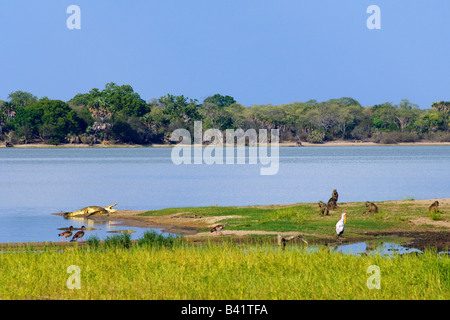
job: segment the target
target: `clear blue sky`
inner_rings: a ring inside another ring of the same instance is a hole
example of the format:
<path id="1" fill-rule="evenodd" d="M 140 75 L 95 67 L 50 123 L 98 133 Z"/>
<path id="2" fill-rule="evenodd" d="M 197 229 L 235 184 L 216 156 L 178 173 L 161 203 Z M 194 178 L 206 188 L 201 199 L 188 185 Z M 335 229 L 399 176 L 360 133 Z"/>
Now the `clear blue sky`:
<path id="1" fill-rule="evenodd" d="M 365 106 L 386 102 L 399 103 L 403 97 L 427 109 L 433 101 L 450 100 L 450 0 L 396 0 L 321 0 L 317 1 L 285 0 L 76 0 L 56 0 L 36 1 L 0 0 L 0 99 L 5 100 L 10 92 L 18 90 L 28 91 L 40 97 L 45 96 L 54 99 L 68 100 L 78 93 L 84 93 L 93 88 L 103 89 L 106 83 L 129 84 L 146 100 L 168 94 L 183 95 L 201 101 L 208 96 L 217 93 L 233 96 L 237 101 L 247 106 L 255 104 L 278 104 L 315 99 L 319 101 L 346 96 L 353 97 Z M 81 8 L 81 30 L 70 30 L 66 27 L 67 7 L 73 3 Z M 370 30 L 366 27 L 367 7 L 374 4 L 381 8 L 381 30 Z"/>

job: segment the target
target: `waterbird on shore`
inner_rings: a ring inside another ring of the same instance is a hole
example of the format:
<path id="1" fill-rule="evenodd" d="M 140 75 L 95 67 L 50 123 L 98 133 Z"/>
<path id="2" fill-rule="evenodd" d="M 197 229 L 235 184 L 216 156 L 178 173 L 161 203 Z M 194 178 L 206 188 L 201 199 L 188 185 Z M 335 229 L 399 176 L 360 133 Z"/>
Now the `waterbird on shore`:
<path id="1" fill-rule="evenodd" d="M 58 235 L 58 236 L 62 236 L 63 237 L 61 241 L 62 242 L 65 238 L 67 242 L 68 241 L 67 238 L 71 236 L 72 236 L 72 234 L 73 226 L 70 226 L 68 231 L 65 231 L 59 234 Z"/>
<path id="2" fill-rule="evenodd" d="M 341 218 L 337 223 L 336 226 L 336 232 L 338 236 L 339 241 L 341 241 L 341 237 L 344 232 L 346 220 L 346 212 L 342 213 Z"/>
<path id="3" fill-rule="evenodd" d="M 86 242 L 81 238 L 83 237 L 85 233 L 84 230 L 86 229 L 85 226 L 82 226 L 81 229 L 81 231 L 78 231 L 73 237 L 71 241 L 78 241 L 76 240 L 81 239 L 82 242 Z"/>
<path id="4" fill-rule="evenodd" d="M 277 241 L 278 239 L 278 245 L 282 246 L 283 250 L 285 247 L 287 242 L 291 241 L 298 238 L 299 239 L 307 245 L 308 245 L 308 242 L 300 234 L 298 235 L 288 236 L 290 237 L 285 238 L 280 235 L 282 234 L 278 234 Z"/>
<path id="5" fill-rule="evenodd" d="M 225 223 L 222 225 L 220 224 L 215 226 L 211 229 L 211 233 L 216 232 L 216 236 L 218 235 L 218 231 L 222 236 L 224 234 L 221 231 L 223 230 L 227 223 Z"/>

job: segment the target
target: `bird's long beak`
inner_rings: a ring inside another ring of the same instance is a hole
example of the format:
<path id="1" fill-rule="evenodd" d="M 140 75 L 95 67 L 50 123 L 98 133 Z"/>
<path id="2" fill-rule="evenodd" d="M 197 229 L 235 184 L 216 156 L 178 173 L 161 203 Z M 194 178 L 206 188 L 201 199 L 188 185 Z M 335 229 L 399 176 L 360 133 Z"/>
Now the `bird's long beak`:
<path id="1" fill-rule="evenodd" d="M 344 217 L 344 225 L 346 222 L 346 214 Z"/>

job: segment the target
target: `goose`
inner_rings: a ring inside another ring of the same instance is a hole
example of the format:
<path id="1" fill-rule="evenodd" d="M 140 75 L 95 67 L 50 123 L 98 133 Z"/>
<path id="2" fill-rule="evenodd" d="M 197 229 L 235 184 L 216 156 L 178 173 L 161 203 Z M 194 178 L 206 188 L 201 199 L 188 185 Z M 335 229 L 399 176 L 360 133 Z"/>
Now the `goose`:
<path id="1" fill-rule="evenodd" d="M 224 234 L 221 231 L 223 230 L 227 223 L 222 224 L 224 225 L 217 225 L 211 229 L 211 233 L 216 232 L 216 236 L 218 235 L 218 231 L 222 236 Z"/>
<path id="2" fill-rule="evenodd" d="M 63 237 L 61 241 L 62 242 L 65 238 L 67 242 L 68 241 L 67 238 L 71 236 L 72 236 L 72 234 L 73 226 L 70 226 L 68 231 L 65 231 L 59 234 L 58 235 L 58 236 L 62 236 Z"/>
<path id="3" fill-rule="evenodd" d="M 344 232 L 346 220 L 346 212 L 342 213 L 341 218 L 337 223 L 336 226 L 336 232 L 338 236 L 338 239 L 341 240 L 341 237 Z"/>
<path id="4" fill-rule="evenodd" d="M 77 239 L 81 239 L 82 242 L 86 242 L 81 238 L 83 237 L 85 233 L 84 230 L 86 229 L 85 226 L 82 226 L 81 229 L 81 231 L 78 231 L 73 237 L 71 241 L 77 241 Z"/>

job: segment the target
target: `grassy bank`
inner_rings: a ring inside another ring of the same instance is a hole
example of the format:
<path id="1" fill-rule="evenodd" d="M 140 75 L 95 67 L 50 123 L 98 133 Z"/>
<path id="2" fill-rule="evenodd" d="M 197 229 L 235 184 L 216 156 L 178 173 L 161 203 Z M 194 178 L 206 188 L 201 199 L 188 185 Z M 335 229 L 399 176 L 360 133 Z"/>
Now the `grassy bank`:
<path id="1" fill-rule="evenodd" d="M 5 299 L 289 299 L 450 299 L 450 258 L 437 256 L 435 252 L 428 251 L 421 255 L 407 255 L 390 258 L 378 256 L 355 256 L 321 250 L 313 253 L 300 248 L 296 250 L 280 250 L 272 246 L 240 246 L 225 242 L 196 246 L 180 243 L 167 246 L 146 245 L 129 247 L 122 245 L 99 246 L 95 248 L 67 248 L 63 250 L 46 249 L 41 252 L 5 252 L 0 255 L 1 274 L 0 281 L 0 298 Z M 367 273 L 367 268 L 373 264 L 380 268 L 381 289 L 369 289 L 366 284 L 371 274 Z M 81 289 L 69 289 L 66 282 L 73 275 L 66 270 L 72 265 L 79 266 Z"/>
<path id="2" fill-rule="evenodd" d="M 344 238 L 351 241 L 364 240 L 372 238 L 376 239 L 380 234 L 412 232 L 448 232 L 450 228 L 450 222 L 448 214 L 450 207 L 449 199 L 440 199 L 439 214 L 429 214 L 428 207 L 434 200 L 410 200 L 377 202 L 379 212 L 375 214 L 364 214 L 367 209 L 364 202 L 339 203 L 337 209 L 330 211 L 330 215 L 321 215 L 317 203 L 303 203 L 288 205 L 251 206 L 247 207 L 200 207 L 172 208 L 143 212 L 140 216 L 152 218 L 171 217 L 181 218 L 186 217 L 202 218 L 206 221 L 213 216 L 218 223 L 227 223 L 226 230 L 229 236 L 238 231 L 242 234 L 246 231 L 253 234 L 257 232 L 270 232 L 274 233 L 281 232 L 299 232 L 309 241 L 329 240 L 336 239 L 335 228 L 336 222 L 340 219 L 343 212 L 347 212 L 347 220 Z M 211 224 L 199 224 L 198 229 L 204 236 L 208 236 Z"/>

